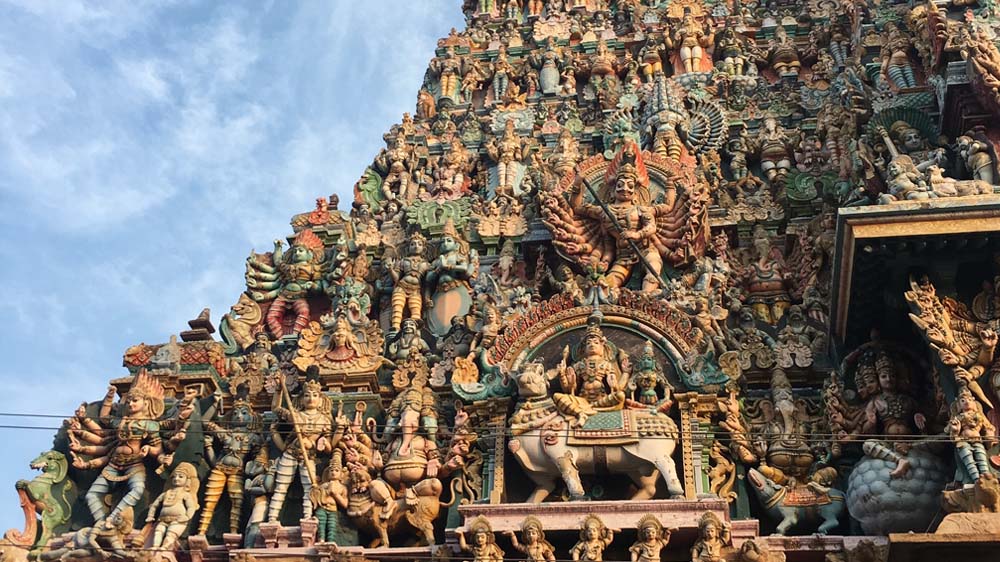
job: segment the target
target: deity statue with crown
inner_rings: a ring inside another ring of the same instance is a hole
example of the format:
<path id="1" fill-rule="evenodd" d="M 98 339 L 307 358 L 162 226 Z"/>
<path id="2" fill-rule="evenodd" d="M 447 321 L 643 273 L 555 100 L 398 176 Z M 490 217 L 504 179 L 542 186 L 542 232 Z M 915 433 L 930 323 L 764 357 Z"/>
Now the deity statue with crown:
<path id="1" fill-rule="evenodd" d="M 467 315 L 472 305 L 472 294 L 470 282 L 477 276 L 479 265 L 478 255 L 475 249 L 470 249 L 468 244 L 456 229 L 453 221 L 447 220 L 439 244 L 439 255 L 430 265 L 425 278 L 425 290 L 428 296 L 425 300 L 428 310 L 426 314 L 427 325 L 431 332 L 440 337 L 446 335 L 451 327 L 451 322 L 454 317 Z"/>
<path id="2" fill-rule="evenodd" d="M 553 243 L 563 256 L 583 267 L 594 267 L 604 272 L 608 286 L 614 289 L 625 286 L 636 269 L 644 272 L 642 291 L 653 294 L 662 287 L 661 275 L 665 264 L 676 266 L 688 263 L 703 253 L 707 243 L 706 207 L 699 204 L 699 184 L 686 184 L 684 172 L 675 169 L 664 159 L 642 151 L 634 141 L 627 139 L 606 168 L 602 184 L 592 189 L 587 172 L 597 166 L 591 159 L 578 166 L 577 173 L 566 175 L 557 190 L 542 195 L 542 217 L 553 236 Z M 655 194 L 646 161 L 653 161 L 657 168 Z M 594 197 L 587 199 L 588 191 Z"/>
<path id="3" fill-rule="evenodd" d="M 577 423 L 582 426 L 585 422 L 587 417 L 601 411 L 622 410 L 626 402 L 625 389 L 629 381 L 628 357 L 606 338 L 600 326 L 601 316 L 596 314 L 588 318 L 588 325 L 584 336 L 573 354 L 576 360 L 571 362 L 570 346 L 564 347 L 562 360 L 557 368 L 560 384 L 566 393 L 555 393 L 552 397 L 560 411 L 577 419 Z"/>
<path id="4" fill-rule="evenodd" d="M 279 338 L 286 335 L 285 318 L 290 311 L 296 315 L 290 332 L 297 335 L 310 322 L 310 308 L 306 297 L 309 293 L 321 290 L 322 286 L 324 247 L 318 236 L 310 230 L 303 230 L 295 238 L 288 252 L 284 252 L 282 240 L 274 240 L 274 251 L 269 255 L 252 254 L 247 260 L 246 273 L 246 283 L 251 296 L 257 302 L 271 301 L 266 317 L 266 325 L 274 337 Z"/>

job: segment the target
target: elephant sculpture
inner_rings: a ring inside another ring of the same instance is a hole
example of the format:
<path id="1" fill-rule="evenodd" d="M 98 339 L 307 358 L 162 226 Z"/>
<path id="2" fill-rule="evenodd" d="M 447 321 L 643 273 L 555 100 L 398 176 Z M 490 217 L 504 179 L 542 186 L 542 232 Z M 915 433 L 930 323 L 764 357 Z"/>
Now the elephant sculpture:
<path id="1" fill-rule="evenodd" d="M 824 492 L 819 492 L 808 486 L 802 486 L 791 488 L 776 483 L 755 469 L 750 469 L 747 476 L 752 488 L 770 516 L 780 520 L 775 533 L 783 536 L 794 526 L 802 522 L 820 522 L 816 533 L 824 535 L 839 526 L 839 518 L 845 510 L 845 493 L 832 487 Z"/>
<path id="2" fill-rule="evenodd" d="M 632 500 L 652 499 L 656 493 L 658 477 L 662 474 L 671 498 L 683 497 L 684 493 L 672 456 L 676 446 L 678 433 L 675 422 L 665 414 L 649 409 L 630 409 L 607 412 L 613 416 L 620 416 L 621 426 L 618 438 L 589 437 L 573 428 L 574 424 L 570 417 L 560 412 L 548 391 L 550 379 L 556 375 L 546 373 L 541 363 L 529 363 L 511 377 L 516 382 L 520 399 L 511 420 L 512 439 L 507 446 L 537 487 L 526 501 L 539 504 L 553 491 L 559 478 L 565 482 L 572 500 L 585 499 L 585 492 L 579 474 L 595 474 L 604 467 L 613 474 L 625 474 L 639 487 Z"/>

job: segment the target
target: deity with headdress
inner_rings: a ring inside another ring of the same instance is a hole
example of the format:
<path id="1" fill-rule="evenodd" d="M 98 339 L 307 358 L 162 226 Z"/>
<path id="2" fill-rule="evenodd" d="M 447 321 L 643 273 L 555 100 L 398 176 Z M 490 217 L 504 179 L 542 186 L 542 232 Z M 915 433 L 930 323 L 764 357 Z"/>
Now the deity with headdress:
<path id="1" fill-rule="evenodd" d="M 666 182 L 655 201 L 645 160 L 659 158 L 642 152 L 634 141 L 626 141 L 618 153 L 607 166 L 602 185 L 592 191 L 584 174 L 576 175 L 566 197 L 561 194 L 543 195 L 542 216 L 553 235 L 553 243 L 562 255 L 584 267 L 595 264 L 604 272 L 609 286 L 615 288 L 625 286 L 637 266 L 646 272 L 641 286 L 644 292 L 656 292 L 661 286 L 661 274 L 665 262 L 675 266 L 688 262 L 705 248 L 707 241 L 707 230 L 701 228 L 698 218 L 690 216 L 698 206 L 690 204 L 686 193 L 679 196 L 677 176 Z M 656 176 L 661 179 L 671 177 L 668 170 Z M 589 191 L 596 197 L 589 201 L 584 195 Z"/>

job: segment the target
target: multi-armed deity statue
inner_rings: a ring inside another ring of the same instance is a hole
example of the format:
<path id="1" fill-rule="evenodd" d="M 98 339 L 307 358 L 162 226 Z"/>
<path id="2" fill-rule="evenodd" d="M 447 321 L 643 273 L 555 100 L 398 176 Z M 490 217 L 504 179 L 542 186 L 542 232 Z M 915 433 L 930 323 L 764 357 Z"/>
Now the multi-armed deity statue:
<path id="1" fill-rule="evenodd" d="M 467 28 L 440 39 L 411 114 L 384 134 L 385 146 L 360 175 L 349 211 L 337 208 L 349 186 L 316 185 L 318 196 L 267 253 L 251 253 L 245 264 L 246 289 L 223 318 L 217 342 L 207 311 L 168 344 L 132 346 L 102 402 L 84 403 L 31 466 L 42 473 L 16 485 L 27 526 L 5 534 L 6 546 L 45 560 L 114 558 L 210 561 L 298 556 L 314 559 L 637 560 L 747 561 L 754 560 L 873 560 L 879 551 L 909 548 L 886 535 L 934 529 L 1000 529 L 998 467 L 1000 268 L 997 214 L 1000 60 L 996 6 L 991 2 L 710 2 L 698 0 L 466 0 Z M 829 536 L 795 542 L 780 535 L 816 533 Z"/>

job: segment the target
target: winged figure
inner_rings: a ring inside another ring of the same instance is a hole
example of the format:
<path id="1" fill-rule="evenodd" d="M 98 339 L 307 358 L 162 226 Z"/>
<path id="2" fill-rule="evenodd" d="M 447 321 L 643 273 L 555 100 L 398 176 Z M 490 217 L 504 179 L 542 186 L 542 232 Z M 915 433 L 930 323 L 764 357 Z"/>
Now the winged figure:
<path id="1" fill-rule="evenodd" d="M 580 164 L 576 172 L 567 174 L 554 191 L 542 195 L 542 217 L 553 236 L 553 243 L 563 256 L 581 266 L 603 272 L 609 287 L 616 288 L 626 285 L 635 267 L 645 269 L 643 292 L 656 293 L 662 286 L 661 274 L 664 263 L 677 267 L 689 263 L 704 253 L 708 237 L 707 209 L 708 191 L 704 182 L 697 179 L 692 157 L 677 162 L 642 152 L 634 141 L 626 140 L 610 163 L 606 163 L 603 156 L 598 155 Z M 590 178 L 600 173 L 599 166 L 607 166 L 601 185 L 591 192 Z M 654 200 L 648 163 L 653 167 L 660 192 Z M 597 200 L 588 200 L 585 195 L 589 191 Z"/>

